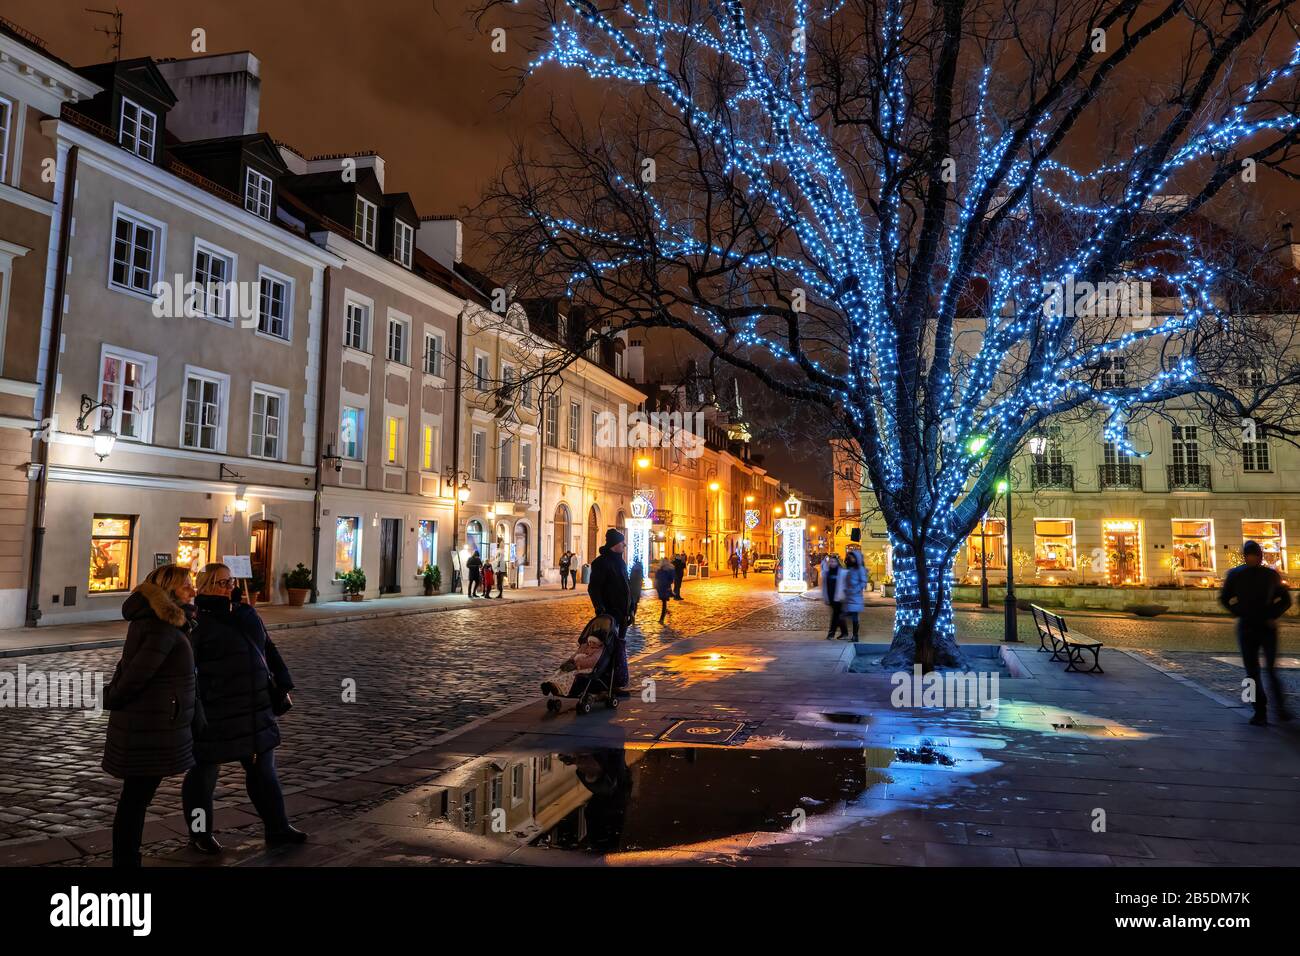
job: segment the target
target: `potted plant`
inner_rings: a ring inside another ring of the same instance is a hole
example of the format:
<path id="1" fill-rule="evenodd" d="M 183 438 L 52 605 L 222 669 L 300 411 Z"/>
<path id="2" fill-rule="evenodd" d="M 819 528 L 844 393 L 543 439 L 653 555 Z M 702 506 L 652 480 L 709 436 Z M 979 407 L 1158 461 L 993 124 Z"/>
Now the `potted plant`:
<path id="1" fill-rule="evenodd" d="M 882 584 L 882 596 L 887 598 L 894 596 L 894 581 L 892 577 L 885 577 Z"/>
<path id="2" fill-rule="evenodd" d="M 265 585 L 265 578 L 260 574 L 256 572 L 249 578 L 249 588 L 246 598 L 247 602 L 251 605 L 257 604 L 263 592 Z"/>
<path id="3" fill-rule="evenodd" d="M 305 565 L 299 562 L 296 567 L 285 575 L 285 583 L 290 606 L 297 607 L 303 606 L 310 595 L 313 584 L 311 572 Z"/>
<path id="4" fill-rule="evenodd" d="M 366 585 L 366 576 L 362 568 L 354 568 L 341 576 L 341 580 L 347 601 L 358 602 L 363 601 Z"/>
<path id="5" fill-rule="evenodd" d="M 424 588 L 424 595 L 431 596 L 440 591 L 441 581 L 441 573 L 439 567 L 427 563 L 422 573 Z"/>

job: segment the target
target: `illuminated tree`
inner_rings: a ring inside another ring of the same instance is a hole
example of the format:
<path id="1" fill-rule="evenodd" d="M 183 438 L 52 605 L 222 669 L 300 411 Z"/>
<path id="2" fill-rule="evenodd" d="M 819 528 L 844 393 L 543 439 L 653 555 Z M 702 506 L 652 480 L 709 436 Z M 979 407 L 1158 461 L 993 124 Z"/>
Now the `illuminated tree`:
<path id="1" fill-rule="evenodd" d="M 668 328 L 780 396 L 821 410 L 856 447 L 890 534 L 898 606 L 889 663 L 962 664 L 949 603 L 952 561 L 1020 445 L 1053 418 L 1084 413 L 1104 419 L 1104 437 L 1131 452 L 1127 422 L 1170 399 L 1207 395 L 1223 417 L 1256 415 L 1273 389 L 1296 382 L 1295 368 L 1246 396 L 1222 383 L 1242 342 L 1259 342 L 1259 326 L 1239 323 L 1227 290 L 1236 287 L 1241 262 L 1225 262 L 1217 230 L 1194 227 L 1221 192 L 1248 189 L 1259 168 L 1287 172 L 1297 134 L 1297 48 L 1284 3 L 1114 0 L 847 0 L 816 6 L 802 0 L 639 0 L 619 5 L 577 0 L 523 0 L 481 10 L 484 23 L 504 15 L 511 36 L 532 36 L 531 78 L 561 69 L 591 79 L 597 103 L 579 99 L 570 116 L 553 110 L 545 147 L 519 153 L 487 196 L 491 234 L 502 248 L 495 266 L 520 284 L 562 293 L 592 306 L 616 328 Z"/>

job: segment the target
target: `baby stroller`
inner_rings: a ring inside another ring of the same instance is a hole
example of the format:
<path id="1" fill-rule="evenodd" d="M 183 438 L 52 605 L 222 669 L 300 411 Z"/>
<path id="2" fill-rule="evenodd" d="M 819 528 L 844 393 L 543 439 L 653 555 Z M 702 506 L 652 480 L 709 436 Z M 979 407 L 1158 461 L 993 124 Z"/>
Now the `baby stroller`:
<path id="1" fill-rule="evenodd" d="M 617 709 L 618 701 L 613 684 L 617 657 L 618 626 L 613 616 L 606 614 L 594 617 L 585 627 L 577 642 L 581 645 L 593 637 L 601 642 L 602 648 L 599 658 L 590 672 L 575 675 L 573 682 L 567 693 L 556 696 L 546 693 L 546 705 L 549 712 L 558 712 L 562 708 L 561 698 L 577 699 L 576 711 L 580 714 L 586 714 L 591 711 L 594 701 L 603 701 L 608 709 Z"/>

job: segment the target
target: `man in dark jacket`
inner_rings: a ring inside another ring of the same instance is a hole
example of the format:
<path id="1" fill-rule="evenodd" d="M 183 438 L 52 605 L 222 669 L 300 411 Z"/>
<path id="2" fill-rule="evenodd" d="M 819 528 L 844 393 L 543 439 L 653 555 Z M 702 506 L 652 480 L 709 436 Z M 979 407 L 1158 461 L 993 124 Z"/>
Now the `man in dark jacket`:
<path id="1" fill-rule="evenodd" d="M 673 596 L 674 600 L 683 600 L 681 593 L 681 589 L 687 565 L 686 557 L 681 554 L 674 555 L 673 564 L 675 574 Z"/>
<path id="2" fill-rule="evenodd" d="M 629 677 L 625 639 L 630 610 L 630 592 L 627 567 L 623 556 L 625 536 L 615 528 L 606 531 L 606 544 L 599 549 L 599 556 L 591 563 L 588 591 L 595 613 L 611 615 L 617 623 L 615 687 L 626 689 Z"/>
<path id="3" fill-rule="evenodd" d="M 1242 550 L 1244 563 L 1232 569 L 1226 577 L 1220 595 L 1220 601 L 1237 619 L 1237 635 L 1246 673 L 1251 682 L 1254 693 L 1254 715 L 1249 723 L 1259 726 L 1266 725 L 1267 700 L 1261 681 L 1259 654 L 1262 649 L 1274 705 L 1280 719 L 1289 720 L 1283 688 L 1275 670 L 1277 647 L 1277 619 L 1290 607 L 1291 598 L 1277 571 L 1263 563 L 1263 550 L 1256 541 L 1247 541 Z"/>
<path id="4" fill-rule="evenodd" d="M 482 560 L 477 549 L 476 549 L 466 562 L 466 566 L 469 573 L 469 583 L 468 597 L 472 598 L 476 596 L 476 593 L 482 581 Z"/>

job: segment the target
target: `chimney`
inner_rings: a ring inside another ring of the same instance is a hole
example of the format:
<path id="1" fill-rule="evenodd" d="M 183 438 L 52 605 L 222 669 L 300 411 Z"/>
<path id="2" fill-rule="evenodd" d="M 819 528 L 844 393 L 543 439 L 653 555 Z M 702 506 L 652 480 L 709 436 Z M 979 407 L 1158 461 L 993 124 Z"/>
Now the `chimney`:
<path id="1" fill-rule="evenodd" d="M 454 268 L 455 264 L 462 261 L 463 241 L 463 231 L 462 222 L 454 216 L 428 216 L 421 218 L 420 224 L 416 237 L 416 247 L 427 255 L 448 268 Z"/>
<path id="2" fill-rule="evenodd" d="M 179 100 L 167 117 L 168 130 L 185 142 L 256 133 L 259 128 L 260 94 L 260 62 L 250 51 L 216 54 L 187 59 L 158 61 L 156 65 Z"/>

